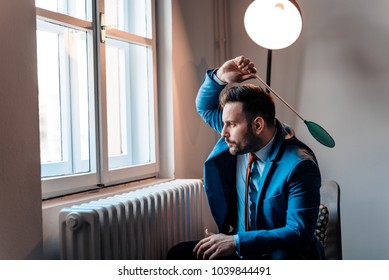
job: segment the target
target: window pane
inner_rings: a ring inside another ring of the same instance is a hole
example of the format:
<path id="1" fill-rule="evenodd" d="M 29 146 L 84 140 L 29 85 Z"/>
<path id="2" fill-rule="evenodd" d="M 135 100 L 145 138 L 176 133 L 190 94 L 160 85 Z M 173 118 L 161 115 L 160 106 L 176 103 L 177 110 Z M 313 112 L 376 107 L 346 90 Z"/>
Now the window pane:
<path id="1" fill-rule="evenodd" d="M 91 15 L 91 0 L 35 0 L 36 7 L 42 8 L 48 10 L 67 15 L 84 20 L 91 21 L 92 16 Z"/>
<path id="2" fill-rule="evenodd" d="M 58 56 L 59 42 L 59 35 L 55 33 L 45 32 L 38 30 L 37 32 L 38 66 L 39 92 L 40 133 L 41 155 L 41 163 L 63 161 L 62 137 L 61 114 L 61 103 L 60 80 L 59 82 L 60 73 Z"/>
<path id="3" fill-rule="evenodd" d="M 151 55 L 151 51 L 146 47 L 107 38 L 106 49 L 107 95 L 108 135 L 108 142 L 109 164 L 110 169 L 140 164 L 154 162 L 155 156 L 154 138 L 154 114 L 152 93 L 153 89 L 151 65 L 152 65 Z"/>
<path id="4" fill-rule="evenodd" d="M 92 171 L 90 151 L 93 150 L 92 137 L 94 131 L 90 116 L 90 108 L 92 89 L 90 85 L 89 72 L 88 33 L 39 20 L 37 33 L 38 67 L 39 100 L 42 177 L 51 176 L 65 175 Z"/>
<path id="5" fill-rule="evenodd" d="M 151 38 L 152 31 L 151 26 L 151 5 L 150 0 L 111 0 L 105 2 L 105 15 L 106 25 L 110 26 L 114 28 L 144 37 Z"/>

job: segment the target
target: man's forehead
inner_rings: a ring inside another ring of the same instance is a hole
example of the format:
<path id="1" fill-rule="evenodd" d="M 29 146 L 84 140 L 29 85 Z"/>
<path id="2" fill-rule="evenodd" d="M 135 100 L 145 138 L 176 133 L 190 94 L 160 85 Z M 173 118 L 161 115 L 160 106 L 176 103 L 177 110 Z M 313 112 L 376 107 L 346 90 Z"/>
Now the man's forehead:
<path id="1" fill-rule="evenodd" d="M 240 102 L 229 102 L 227 103 L 226 103 L 223 109 L 223 121 L 238 121 L 244 119 L 245 121 L 245 116 L 243 112 L 243 104 Z"/>

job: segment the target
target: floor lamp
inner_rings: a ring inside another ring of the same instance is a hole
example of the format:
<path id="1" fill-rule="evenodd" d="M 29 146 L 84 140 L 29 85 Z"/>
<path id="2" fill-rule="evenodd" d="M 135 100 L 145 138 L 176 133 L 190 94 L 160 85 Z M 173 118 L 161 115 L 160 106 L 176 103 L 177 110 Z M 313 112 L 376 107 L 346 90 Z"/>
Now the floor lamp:
<path id="1" fill-rule="evenodd" d="M 245 28 L 250 38 L 257 44 L 267 49 L 267 59 L 266 82 L 261 79 L 258 75 L 256 77 L 265 87 L 268 92 L 272 92 L 275 96 L 299 117 L 306 125 L 310 133 L 317 141 L 326 146 L 332 148 L 335 146 L 335 141 L 327 131 L 322 127 L 314 122 L 306 120 L 277 93 L 270 87 L 271 79 L 272 55 L 272 50 L 281 49 L 288 47 L 296 41 L 300 35 L 302 30 L 302 20 L 301 11 L 296 1 L 292 0 L 254 0 L 247 9 L 245 14 L 244 21 Z"/>

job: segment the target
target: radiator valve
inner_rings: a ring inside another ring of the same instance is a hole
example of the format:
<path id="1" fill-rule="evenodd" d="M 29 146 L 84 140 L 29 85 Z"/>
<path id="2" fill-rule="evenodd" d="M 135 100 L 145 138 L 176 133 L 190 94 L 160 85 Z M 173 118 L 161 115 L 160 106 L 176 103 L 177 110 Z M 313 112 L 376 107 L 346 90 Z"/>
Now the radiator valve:
<path id="1" fill-rule="evenodd" d="M 80 215 L 76 213 L 69 213 L 66 218 L 66 224 L 69 229 L 74 231 L 81 227 L 82 223 L 82 219 Z"/>

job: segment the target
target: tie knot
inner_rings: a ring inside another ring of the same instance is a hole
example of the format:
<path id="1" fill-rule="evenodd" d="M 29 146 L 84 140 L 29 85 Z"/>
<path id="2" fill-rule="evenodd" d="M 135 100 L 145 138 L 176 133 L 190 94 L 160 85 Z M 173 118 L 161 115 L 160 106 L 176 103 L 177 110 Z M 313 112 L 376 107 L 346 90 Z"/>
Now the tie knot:
<path id="1" fill-rule="evenodd" d="M 251 166 L 253 162 L 257 159 L 257 156 L 253 153 L 251 152 L 249 155 L 248 165 Z"/>

